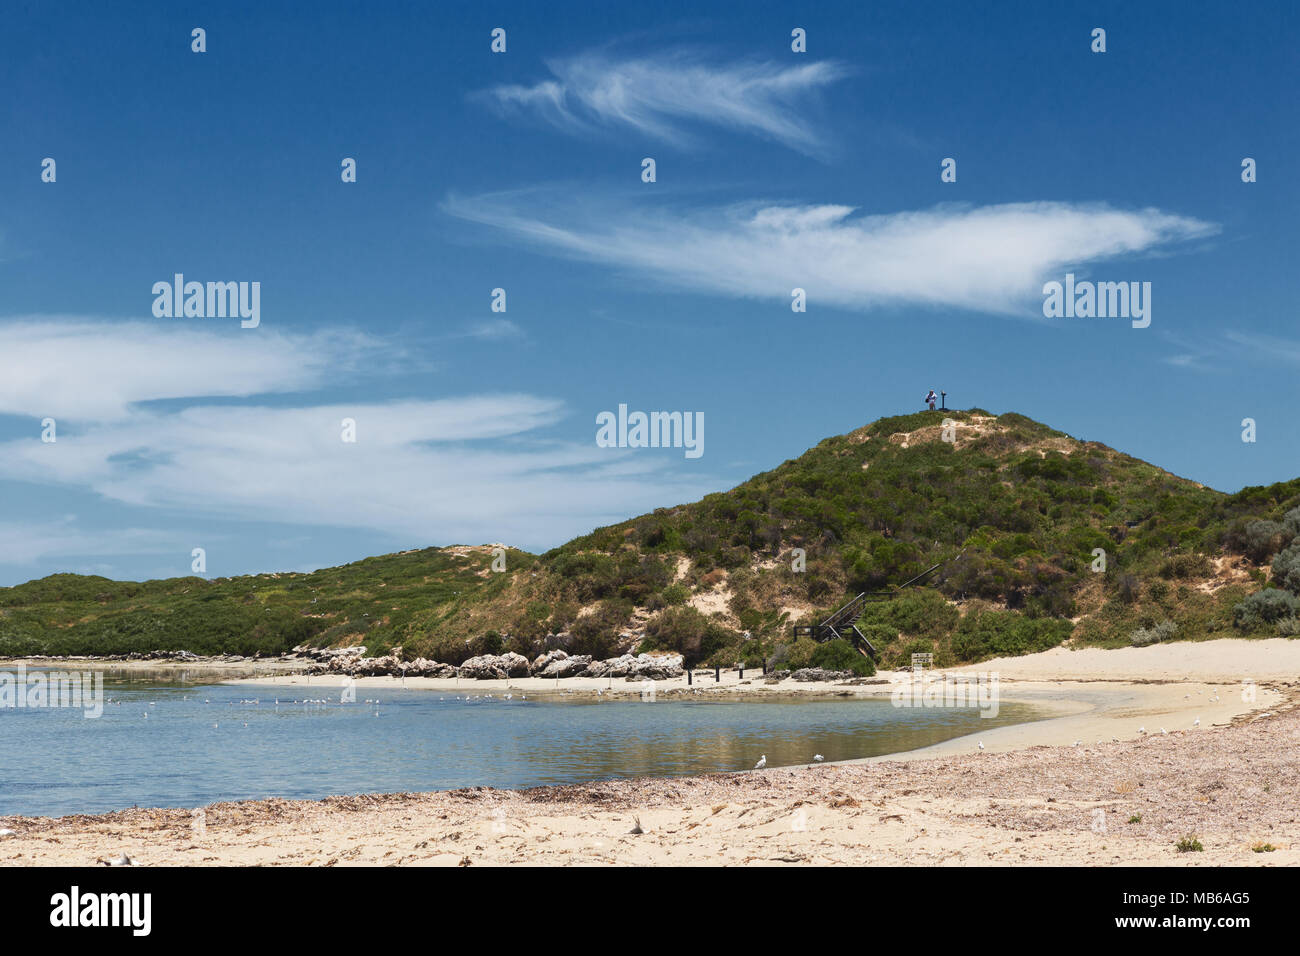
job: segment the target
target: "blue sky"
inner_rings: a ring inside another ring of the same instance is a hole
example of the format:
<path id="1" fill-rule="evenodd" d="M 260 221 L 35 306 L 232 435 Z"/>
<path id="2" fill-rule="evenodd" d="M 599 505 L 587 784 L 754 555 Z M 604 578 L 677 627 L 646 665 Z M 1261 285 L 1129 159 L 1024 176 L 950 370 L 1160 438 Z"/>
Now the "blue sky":
<path id="1" fill-rule="evenodd" d="M 947 389 L 951 406 L 1019 412 L 1226 491 L 1300 475 L 1297 435 L 1296 218 L 1296 16 L 1290 3 L 926 4 L 292 4 L 67 4 L 7 11 L 0 38 L 0 392 L 0 585 L 65 570 L 134 579 L 189 574 L 192 548 L 206 549 L 208 575 L 312 568 L 429 544 L 502 542 L 541 551 L 595 526 L 721 490 L 879 416 L 916 410 L 927 387 Z M 1152 325 L 1135 330 L 1126 319 L 1044 319 L 1042 284 L 1070 272 L 1082 279 L 1152 283 Z M 261 282 L 260 326 L 243 330 L 237 318 L 155 318 L 151 286 L 180 272 L 189 280 Z M 618 407 L 703 412 L 706 450 L 597 448 L 595 415 Z M 793 287 L 807 289 L 807 313 L 790 311 Z M 340 441 L 341 418 L 357 420 L 357 442 Z M 807 53 L 790 51 L 792 28 L 807 30 Z M 1257 160 L 1258 182 L 1241 182 L 1242 158 Z M 1090 52 L 1092 28 L 1106 29 L 1107 52 Z M 342 158 L 356 158 L 357 182 L 340 181 Z M 943 158 L 957 160 L 957 182 L 939 181 Z M 492 28 L 506 29 L 506 53 L 490 52 Z M 191 52 L 192 28 L 206 29 L 207 53 Z M 43 418 L 57 420 L 57 442 L 40 441 Z M 641 182 L 642 158 L 655 158 L 657 182 Z M 1241 442 L 1244 417 L 1257 420 L 1258 441 Z M 56 159 L 56 182 L 41 182 L 43 158 Z M 507 290 L 507 312 L 490 311 L 496 287 Z"/>

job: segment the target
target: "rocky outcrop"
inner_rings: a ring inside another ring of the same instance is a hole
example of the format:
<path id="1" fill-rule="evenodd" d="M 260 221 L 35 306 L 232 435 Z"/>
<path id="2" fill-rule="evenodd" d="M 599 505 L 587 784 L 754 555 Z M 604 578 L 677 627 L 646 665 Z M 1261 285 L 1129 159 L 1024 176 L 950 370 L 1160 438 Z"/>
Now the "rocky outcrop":
<path id="1" fill-rule="evenodd" d="M 850 679 L 855 676 L 852 671 L 836 671 L 819 668 L 803 668 L 792 672 L 791 679 L 802 682 L 839 681 Z"/>
<path id="2" fill-rule="evenodd" d="M 540 655 L 531 663 L 520 654 L 509 652 L 499 655 L 481 655 L 468 659 L 458 667 L 422 658 L 404 661 L 395 653 L 367 659 L 362 647 L 334 649 L 299 648 L 294 650 L 313 661 L 303 670 L 310 674 L 335 674 L 358 677 L 373 676 L 452 678 L 457 676 L 477 680 L 501 679 L 531 676 L 553 679 L 577 677 L 618 677 L 630 680 L 662 680 L 679 677 L 684 673 L 682 656 L 678 654 L 625 654 L 619 657 L 597 661 L 589 655 L 571 655 L 562 650 L 552 650 Z"/>
<path id="3" fill-rule="evenodd" d="M 392 654 L 374 658 L 364 658 L 354 662 L 349 665 L 343 664 L 350 676 L 386 676 L 399 672 L 399 660 Z M 347 659 L 336 659 L 342 663 Z"/>
<path id="4" fill-rule="evenodd" d="M 529 675 L 529 663 L 523 656 L 513 652 L 508 652 L 501 655 L 483 655 L 469 659 L 460 666 L 460 676 L 472 679 L 503 679 L 507 677 L 521 677 Z"/>
<path id="5" fill-rule="evenodd" d="M 569 657 L 568 653 L 559 649 L 554 649 L 545 652 L 537 656 L 531 664 L 531 672 L 535 675 L 537 675 L 553 662 L 566 659 Z"/>
<path id="6" fill-rule="evenodd" d="M 412 661 L 403 663 L 401 672 L 405 676 L 440 678 L 448 678 L 455 677 L 457 669 L 453 665 L 441 663 L 424 658 L 417 658 Z"/>
<path id="7" fill-rule="evenodd" d="M 587 677 L 626 677 L 631 673 L 636 663 L 636 657 L 630 654 L 625 654 L 620 657 L 599 661 L 593 661 L 587 668 L 583 675 Z"/>
<path id="8" fill-rule="evenodd" d="M 578 676 L 584 673 L 594 660 L 590 655 L 582 655 L 570 656 L 566 654 L 563 658 L 553 659 L 540 670 L 534 670 L 533 676 L 548 678 L 562 678 Z"/>
<path id="9" fill-rule="evenodd" d="M 677 654 L 642 654 L 637 656 L 627 675 L 628 680 L 663 680 L 682 676 L 684 672 L 682 655 Z"/>

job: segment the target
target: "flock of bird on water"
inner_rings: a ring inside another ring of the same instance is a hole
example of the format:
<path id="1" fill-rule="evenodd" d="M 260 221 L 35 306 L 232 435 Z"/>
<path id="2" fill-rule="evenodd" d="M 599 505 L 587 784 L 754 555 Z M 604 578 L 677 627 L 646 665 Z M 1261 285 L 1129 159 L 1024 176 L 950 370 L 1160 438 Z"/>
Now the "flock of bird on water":
<path id="1" fill-rule="evenodd" d="M 332 702 L 324 698 L 288 700 L 284 704 L 303 705 L 326 705 Z M 493 694 L 456 696 L 456 701 L 487 700 L 495 698 Z M 231 706 L 240 705 L 260 705 L 260 699 L 243 699 L 228 702 Z M 755 771 L 767 767 L 767 756 L 763 753 L 754 766 Z M 378 706 L 381 702 L 378 698 L 363 700 L 363 706 Z M 1207 702 L 1216 703 L 1220 701 L 1217 687 Z M 813 755 L 813 762 L 824 762 L 824 756 L 818 753 Z M 1145 726 L 1140 726 L 1137 731 L 1140 736 L 1148 735 Z M 123 701 L 108 699 L 105 703 L 120 706 Z M 1198 728 L 1202 722 L 1198 716 L 1192 723 L 1192 728 Z M 510 693 L 501 696 L 502 700 L 514 700 L 514 695 Z M 980 740 L 976 746 L 979 751 L 986 750 L 984 742 Z M 1163 736 L 1170 732 L 1163 726 L 1158 729 Z M 1082 746 L 1082 741 L 1076 739 L 1073 743 L 1074 747 Z M 282 702 L 276 697 L 274 704 L 278 707 Z M 219 729 L 219 722 L 212 724 L 213 729 Z M 1119 737 L 1112 737 L 1112 742 L 1120 742 Z M 520 695 L 520 700 L 527 700 L 527 695 Z M 150 715 L 145 711 L 142 718 L 147 719 Z M 380 712 L 376 709 L 374 716 L 379 718 Z M 597 695 L 602 696 L 602 690 L 597 688 Z M 205 699 L 204 704 L 211 704 L 211 699 Z M 1105 742 L 1098 738 L 1097 745 L 1101 745 Z M 1190 699 L 1191 695 L 1186 693 L 1183 699 Z M 151 702 L 150 706 L 157 707 L 156 702 Z M 440 697 L 439 701 L 445 701 L 447 697 Z M 242 726 L 247 727 L 247 721 Z M 183 700 L 194 699 L 187 697 Z"/>

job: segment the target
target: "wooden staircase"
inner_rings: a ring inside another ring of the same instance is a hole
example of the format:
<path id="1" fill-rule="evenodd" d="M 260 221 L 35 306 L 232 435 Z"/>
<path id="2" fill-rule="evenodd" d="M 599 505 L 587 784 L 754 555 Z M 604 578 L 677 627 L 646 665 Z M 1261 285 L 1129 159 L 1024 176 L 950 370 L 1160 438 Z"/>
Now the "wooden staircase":
<path id="1" fill-rule="evenodd" d="M 907 588 L 917 584 L 944 565 L 964 554 L 964 549 L 958 556 L 936 564 L 890 591 L 862 592 L 833 613 L 824 621 L 816 625 L 796 625 L 794 629 L 795 637 L 808 636 L 819 642 L 824 642 L 836 639 L 844 639 L 862 654 L 874 660 L 879 660 L 879 652 L 855 625 L 861 616 L 868 602 L 890 600 Z"/>

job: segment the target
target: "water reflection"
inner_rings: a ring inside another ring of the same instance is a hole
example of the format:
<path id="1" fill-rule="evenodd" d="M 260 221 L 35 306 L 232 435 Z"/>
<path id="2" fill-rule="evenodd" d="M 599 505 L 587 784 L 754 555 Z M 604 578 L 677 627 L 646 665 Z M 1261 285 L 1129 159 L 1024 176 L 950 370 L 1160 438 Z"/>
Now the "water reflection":
<path id="1" fill-rule="evenodd" d="M 67 710 L 0 710 L 0 813 L 59 815 L 140 806 L 195 806 L 223 800 L 276 796 L 313 798 L 342 793 L 443 789 L 467 786 L 520 787 L 642 775 L 668 775 L 751 768 L 763 753 L 770 767 L 811 762 L 815 753 L 831 762 L 908 750 L 1036 717 L 1028 707 L 1004 704 L 997 718 L 982 719 L 976 710 L 897 708 L 882 700 L 724 702 L 699 700 L 572 700 L 504 698 L 413 690 L 358 688 L 356 703 L 340 703 L 338 687 L 285 688 L 187 684 L 183 672 L 108 674 L 104 717 L 93 721 Z"/>

